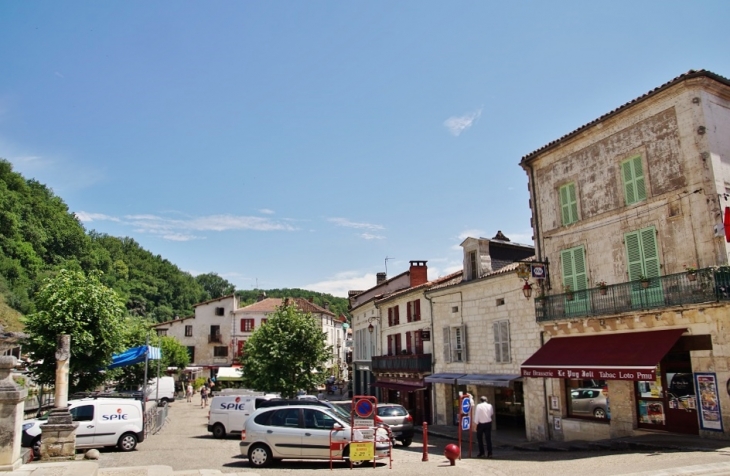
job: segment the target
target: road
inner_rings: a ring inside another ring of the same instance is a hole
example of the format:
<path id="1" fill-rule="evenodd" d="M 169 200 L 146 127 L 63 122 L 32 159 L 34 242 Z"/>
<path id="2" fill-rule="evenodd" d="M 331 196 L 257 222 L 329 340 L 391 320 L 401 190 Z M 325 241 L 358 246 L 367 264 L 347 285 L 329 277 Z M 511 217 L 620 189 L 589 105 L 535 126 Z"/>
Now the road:
<path id="1" fill-rule="evenodd" d="M 429 437 L 428 462 L 422 462 L 422 443 L 419 437 L 408 449 L 397 445 L 393 453 L 392 471 L 385 463 L 379 462 L 375 470 L 372 466 L 355 468 L 354 471 L 380 471 L 387 474 L 429 476 L 463 473 L 478 475 L 541 475 L 589 474 L 593 476 L 608 475 L 652 475 L 695 474 L 730 475 L 730 447 L 718 451 L 649 453 L 645 452 L 602 452 L 592 451 L 558 452 L 495 451 L 495 459 L 464 458 L 452 467 L 443 455 L 444 447 L 453 441 Z M 171 405 L 167 423 L 161 432 L 140 443 L 135 451 L 124 453 L 117 450 L 103 450 L 99 462 L 100 468 L 157 465 L 167 465 L 178 471 L 197 469 L 215 469 L 224 473 L 243 472 L 257 473 L 263 476 L 290 473 L 305 476 L 329 470 L 329 462 L 285 461 L 272 468 L 256 469 L 250 467 L 246 458 L 240 456 L 238 436 L 221 440 L 214 439 L 207 431 L 207 409 L 201 409 L 199 404 L 177 401 Z M 340 462 L 335 464 L 335 472 L 351 471 L 347 464 Z"/>

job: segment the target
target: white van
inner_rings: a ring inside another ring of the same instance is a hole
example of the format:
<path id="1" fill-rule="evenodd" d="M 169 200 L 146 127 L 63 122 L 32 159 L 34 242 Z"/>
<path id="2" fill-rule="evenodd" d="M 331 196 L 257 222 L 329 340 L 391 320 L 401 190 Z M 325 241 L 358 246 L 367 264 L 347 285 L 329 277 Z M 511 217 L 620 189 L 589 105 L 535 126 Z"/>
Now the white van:
<path id="1" fill-rule="evenodd" d="M 229 433 L 240 433 L 243 429 L 248 416 L 256 410 L 261 402 L 277 397 L 273 395 L 232 395 L 214 396 L 210 402 L 209 419 L 207 428 L 209 432 L 212 432 L 215 438 L 223 438 Z"/>
<path id="2" fill-rule="evenodd" d="M 138 442 L 144 441 L 143 414 L 142 403 L 132 398 L 114 398 L 101 397 L 97 398 L 85 398 L 68 402 L 73 421 L 79 423 L 76 432 L 76 448 L 117 447 L 124 452 L 134 450 Z M 40 451 L 41 430 L 40 425 L 46 423 L 48 413 L 42 417 L 25 421 L 22 427 L 22 445 L 33 449 L 38 456 Z"/>
<path id="3" fill-rule="evenodd" d="M 147 385 L 146 400 L 151 401 L 158 401 L 159 406 L 163 406 L 174 401 L 175 399 L 175 382 L 173 377 L 169 376 L 155 378 L 150 380 Z M 158 381 L 159 383 L 159 394 L 158 391 Z"/>

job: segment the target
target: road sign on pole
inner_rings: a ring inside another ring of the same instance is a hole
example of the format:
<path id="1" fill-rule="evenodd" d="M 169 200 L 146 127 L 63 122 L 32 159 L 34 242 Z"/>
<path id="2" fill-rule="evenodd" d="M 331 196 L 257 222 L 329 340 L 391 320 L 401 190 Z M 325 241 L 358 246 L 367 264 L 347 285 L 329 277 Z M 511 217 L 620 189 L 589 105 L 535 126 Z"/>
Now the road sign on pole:
<path id="1" fill-rule="evenodd" d="M 462 419 L 462 426 L 461 424 L 462 430 L 466 431 L 470 429 L 470 417 L 468 416 L 464 416 Z"/>
<path id="2" fill-rule="evenodd" d="M 461 405 L 462 413 L 467 415 L 470 413 L 471 407 L 471 401 L 469 397 L 465 396 L 462 401 Z"/>

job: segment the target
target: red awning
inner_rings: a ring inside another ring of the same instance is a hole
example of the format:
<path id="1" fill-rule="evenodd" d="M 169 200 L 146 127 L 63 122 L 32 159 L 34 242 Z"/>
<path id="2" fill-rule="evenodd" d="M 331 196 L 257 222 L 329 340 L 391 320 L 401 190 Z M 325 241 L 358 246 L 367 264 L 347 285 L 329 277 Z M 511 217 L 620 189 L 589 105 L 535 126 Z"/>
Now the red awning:
<path id="1" fill-rule="evenodd" d="M 385 382 L 375 382 L 372 386 L 408 392 L 415 391 L 425 390 L 427 388 L 423 386 L 401 384 L 397 383 Z"/>
<path id="2" fill-rule="evenodd" d="M 617 333 L 571 337 L 552 338 L 521 365 L 522 377 L 537 377 L 615 380 L 654 380 L 657 365 L 687 329 L 672 329 L 656 331 L 628 333 Z"/>

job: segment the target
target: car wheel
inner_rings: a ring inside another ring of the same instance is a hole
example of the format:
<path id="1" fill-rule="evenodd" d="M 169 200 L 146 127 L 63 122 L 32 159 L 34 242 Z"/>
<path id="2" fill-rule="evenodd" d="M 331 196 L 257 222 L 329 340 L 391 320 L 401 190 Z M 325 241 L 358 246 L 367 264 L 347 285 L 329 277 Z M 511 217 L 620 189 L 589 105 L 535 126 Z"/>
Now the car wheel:
<path id="1" fill-rule="evenodd" d="M 41 454 L 41 438 L 42 437 L 38 436 L 32 441 L 31 447 L 33 451 L 35 459 L 36 458 L 40 458 Z"/>
<path id="2" fill-rule="evenodd" d="M 403 440 L 402 441 L 402 445 L 405 447 L 409 447 L 412 443 L 412 438 L 407 438 Z"/>
<path id="3" fill-rule="evenodd" d="M 606 418 L 606 413 L 604 409 L 600 408 L 596 408 L 593 413 L 595 418 Z"/>
<path id="4" fill-rule="evenodd" d="M 117 445 L 121 451 L 127 452 L 135 449 L 137 444 L 137 437 L 132 433 L 124 433 L 120 438 Z"/>
<path id="5" fill-rule="evenodd" d="M 222 424 L 218 423 L 216 423 L 213 427 L 212 432 L 214 437 L 218 439 L 222 439 L 226 437 L 226 432 L 225 428 Z"/>
<path id="6" fill-rule="evenodd" d="M 249 451 L 248 456 L 250 465 L 257 468 L 263 468 L 269 466 L 273 463 L 273 457 L 270 450 L 267 446 L 259 444 L 252 447 Z"/>

